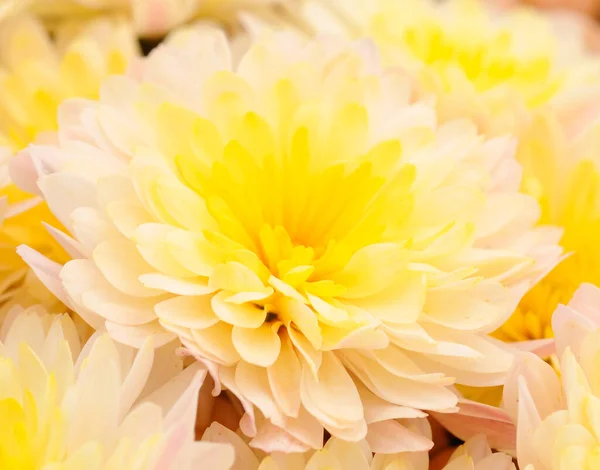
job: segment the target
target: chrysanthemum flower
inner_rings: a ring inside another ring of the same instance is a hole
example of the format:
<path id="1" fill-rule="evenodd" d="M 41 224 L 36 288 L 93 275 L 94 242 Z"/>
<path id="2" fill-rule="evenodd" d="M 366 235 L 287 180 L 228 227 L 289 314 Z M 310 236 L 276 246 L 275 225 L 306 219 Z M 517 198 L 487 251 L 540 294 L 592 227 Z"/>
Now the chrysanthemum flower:
<path id="1" fill-rule="evenodd" d="M 387 455 L 381 454 L 374 455 L 366 442 L 353 443 L 332 438 L 328 441 L 322 450 L 293 454 L 274 453 L 266 456 L 249 447 L 242 435 L 233 432 L 217 423 L 213 423 L 202 436 L 203 442 L 227 443 L 233 446 L 236 452 L 235 470 L 323 470 L 327 469 L 360 470 L 428 470 L 429 459 L 427 452 L 416 452 Z M 515 467 L 510 456 L 500 453 L 493 453 L 483 436 L 477 436 L 467 442 L 456 450 L 442 470 L 514 470 Z"/>
<path id="2" fill-rule="evenodd" d="M 119 20 L 105 19 L 83 24 L 65 24 L 57 33 L 53 41 L 38 20 L 27 16 L 4 21 L 0 30 L 0 139 L 14 150 L 19 150 L 39 137 L 41 133 L 55 130 L 57 123 L 57 107 L 66 97 L 97 98 L 102 79 L 111 74 L 123 73 L 130 59 L 137 54 L 136 41 L 127 23 Z"/>
<path id="3" fill-rule="evenodd" d="M 560 242 L 569 256 L 525 296 L 516 312 L 497 333 L 498 338 L 510 341 L 539 340 L 552 337 L 551 314 L 558 305 L 568 303 L 578 286 L 583 282 L 600 285 L 600 251 L 597 240 L 600 235 L 600 168 L 596 157 L 600 124 L 586 117 L 587 125 L 577 124 L 578 132 L 574 132 L 555 114 L 547 113 L 537 117 L 532 126 L 524 132 L 517 156 L 524 166 L 522 190 L 538 199 L 542 208 L 542 222 L 560 226 L 565 230 Z M 592 104 L 598 99 L 591 99 Z"/>
<path id="4" fill-rule="evenodd" d="M 195 19 L 205 19 L 221 21 L 226 23 L 237 22 L 239 13 L 244 11 L 252 13 L 266 19 L 284 10 L 278 10 L 288 4 L 293 4 L 300 0 L 136 0 L 51 0 L 5 0 L 5 16 L 21 11 L 28 11 L 39 15 L 51 25 L 57 24 L 66 19 L 88 19 L 92 16 L 104 14 L 119 14 L 129 17 L 137 34 L 144 36 L 160 36 L 181 25 Z M 0 5 L 0 18 L 2 18 L 2 9 Z"/>
<path id="5" fill-rule="evenodd" d="M 599 374 L 600 340 L 600 318 L 598 308 L 600 304 L 600 291 L 598 287 L 587 284 L 582 286 L 575 295 L 574 300 L 568 307 L 560 305 L 553 316 L 552 322 L 555 328 L 557 354 L 560 359 L 560 380 L 553 368 L 535 355 L 527 354 L 518 360 L 505 387 L 504 401 L 517 423 L 518 434 L 517 453 L 520 468 L 528 470 L 593 469 L 599 466 L 600 431 L 598 425 L 600 418 L 600 378 Z"/>
<path id="6" fill-rule="evenodd" d="M 56 37 L 53 41 L 38 21 L 30 17 L 18 17 L 3 22 L 0 28 L 0 198 L 5 198 L 8 205 L 0 231 L 0 304 L 11 301 L 27 305 L 42 303 L 51 311 L 55 311 L 54 299 L 40 287 L 24 281 L 26 277 L 32 280 L 25 265 L 15 252 L 17 244 L 26 243 L 57 261 L 67 261 L 67 254 L 42 227 L 43 222 L 55 225 L 57 221 L 40 199 L 18 189 L 11 181 L 8 174 L 8 164 L 12 152 L 16 152 L 35 140 L 45 141 L 45 132 L 56 130 L 58 105 L 65 97 L 97 98 L 101 80 L 110 74 L 124 72 L 126 64 L 136 52 L 136 41 L 126 24 L 118 21 L 103 20 L 84 25 L 66 25 L 56 33 Z"/>
<path id="7" fill-rule="evenodd" d="M 0 340 L 0 467 L 7 470 L 71 470 L 80 469 L 101 470 L 134 469 L 142 470 L 211 468 L 227 470 L 233 462 L 233 451 L 227 446 L 194 442 L 194 426 L 198 390 L 203 374 L 195 368 L 180 373 L 176 382 L 169 382 L 144 401 L 136 403 L 152 371 L 153 347 L 147 342 L 136 354 L 129 348 L 114 343 L 106 334 L 98 333 L 82 348 L 69 315 L 49 315 L 35 307 L 24 311 L 13 310 L 3 325 Z"/>
<path id="8" fill-rule="evenodd" d="M 518 10 L 503 14 L 487 11 L 480 0 L 446 0 L 441 2 L 432 0 L 307 0 L 304 12 L 308 31 L 336 32 L 352 37 L 372 37 L 390 64 L 403 66 L 416 75 L 423 93 L 433 93 L 437 97 L 440 116 L 445 119 L 469 116 L 488 134 L 512 133 L 523 126 L 528 120 L 531 110 L 546 104 L 562 92 L 582 83 L 591 83 L 598 79 L 598 65 L 586 57 L 583 26 L 571 18 L 560 18 L 556 21 L 533 11 Z"/>
<path id="9" fill-rule="evenodd" d="M 194 356 L 208 364 L 217 381 L 239 396 L 247 412 L 241 426 L 259 448 L 297 450 L 322 447 L 324 427 L 337 438 L 356 441 L 366 438 L 377 453 L 427 449 L 431 442 L 410 432 L 391 419 L 424 417 L 422 410 L 452 411 L 457 398 L 445 387 L 455 379 L 469 385 L 500 385 L 512 361 L 512 354 L 486 335 L 504 321 L 537 272 L 558 256 L 554 232 L 531 228 L 539 214 L 534 200 L 517 192 L 520 177 L 510 138 L 482 139 L 468 121 L 437 125 L 435 110 L 426 103 L 412 103 L 410 79 L 395 71 L 382 72 L 371 42 L 344 45 L 328 38 L 306 42 L 286 33 L 255 44 L 235 65 L 222 32 L 199 30 L 195 40 L 175 41 L 154 51 L 133 77 L 112 77 L 104 83 L 99 101 L 66 102 L 61 109 L 60 145 L 31 147 L 14 163 L 15 177 L 33 192 L 37 185 L 52 211 L 72 235 L 59 237 L 75 258 L 60 268 L 27 250 L 20 250 L 53 291 L 90 322 L 105 323 L 110 335 L 137 348 L 148 335 L 159 335 L 164 343 L 177 335 Z"/>

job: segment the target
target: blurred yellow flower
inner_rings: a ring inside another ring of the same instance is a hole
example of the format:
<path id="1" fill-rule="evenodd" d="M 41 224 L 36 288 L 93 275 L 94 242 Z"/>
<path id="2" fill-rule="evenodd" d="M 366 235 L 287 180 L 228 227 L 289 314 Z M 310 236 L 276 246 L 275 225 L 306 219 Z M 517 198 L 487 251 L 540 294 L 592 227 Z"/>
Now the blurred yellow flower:
<path id="1" fill-rule="evenodd" d="M 480 0 L 446 0 L 441 2 L 430 0 L 305 0 L 304 15 L 309 31 L 336 32 L 352 37 L 372 37 L 390 64 L 402 66 L 413 73 L 420 83 L 422 92 L 434 94 L 438 102 L 438 111 L 443 119 L 471 117 L 485 133 L 500 134 L 514 132 L 528 122 L 530 111 L 549 102 L 559 93 L 581 83 L 590 83 L 599 78 L 597 62 L 587 58 L 583 38 L 584 28 L 575 21 L 565 18 L 554 19 L 529 10 L 517 9 L 502 13 L 488 11 Z"/>
<path id="2" fill-rule="evenodd" d="M 553 231 L 533 227 L 540 212 L 534 199 L 518 193 L 520 173 L 513 156 L 514 144 L 509 138 L 481 139 L 472 123 L 461 121 L 438 125 L 435 111 L 428 103 L 412 102 L 412 81 L 399 71 L 383 71 L 370 41 L 348 44 L 331 39 L 304 41 L 289 33 L 255 43 L 235 64 L 223 32 L 201 28 L 154 51 L 131 77 L 111 77 L 104 83 L 99 102 L 68 102 L 63 109 L 76 119 L 62 124 L 59 144 L 31 147 L 14 162 L 15 178 L 38 191 L 73 238 L 63 234 L 61 242 L 73 249 L 75 259 L 58 268 L 24 247 L 19 250 L 65 303 L 124 343 L 139 347 L 146 336 L 155 335 L 164 343 L 178 336 L 194 356 L 208 365 L 217 381 L 234 392 L 245 406 L 244 432 L 255 437 L 254 446 L 303 450 L 322 447 L 324 427 L 337 438 L 358 441 L 367 437 L 374 451 L 426 450 L 432 443 L 412 433 L 392 418 L 423 418 L 422 410 L 452 411 L 457 397 L 445 387 L 454 380 L 471 385 L 500 385 L 512 361 L 512 354 L 485 335 L 503 322 L 534 278 L 560 255 Z"/>
<path id="3" fill-rule="evenodd" d="M 0 344 L 0 466 L 3 470 L 104 470 L 130 469 L 147 470 L 163 469 L 191 470 L 197 468 L 228 470 L 233 462 L 233 451 L 229 446 L 194 442 L 194 428 L 198 390 L 204 373 L 193 370 L 181 372 L 176 382 L 168 383 L 142 402 L 137 401 L 152 371 L 154 349 L 148 342 L 137 353 L 112 341 L 106 334 L 95 334 L 85 346 L 81 344 L 69 315 L 50 315 L 35 307 L 22 311 L 14 309 L 1 327 Z"/>
<path id="4" fill-rule="evenodd" d="M 67 255 L 43 226 L 42 221 L 55 226 L 58 222 L 41 200 L 19 189 L 12 183 L 8 174 L 8 164 L 12 153 L 17 152 L 32 142 L 39 142 L 54 138 L 48 133 L 57 129 L 58 119 L 70 119 L 58 111 L 60 103 L 66 98 L 97 98 L 102 79 L 111 74 L 124 72 L 127 64 L 137 51 L 135 39 L 125 22 L 118 20 L 100 20 L 86 24 L 65 24 L 52 40 L 36 18 L 25 16 L 3 21 L 0 30 L 0 145 L 5 145 L 0 150 L 0 198 L 5 198 L 9 207 L 0 229 L 0 305 L 12 299 L 24 305 L 41 302 L 52 312 L 58 306 L 41 288 L 24 282 L 27 272 L 26 266 L 16 253 L 16 246 L 24 242 L 58 261 L 66 261 Z M 24 295 L 14 298 L 19 290 Z"/>
<path id="5" fill-rule="evenodd" d="M 287 7 L 299 2 L 299 0 L 50 0 L 0 0 L 0 17 L 13 15 L 17 12 L 29 12 L 40 16 L 52 28 L 68 19 L 86 20 L 98 15 L 119 14 L 129 18 L 136 33 L 142 36 L 161 36 L 184 24 L 197 19 L 220 21 L 229 24 L 239 22 L 239 12 L 249 12 L 267 19 L 284 13 Z"/>
<path id="6" fill-rule="evenodd" d="M 551 314 L 558 305 L 567 303 L 582 282 L 600 285 L 600 250 L 598 244 L 600 233 L 600 160 L 596 157 L 600 133 L 600 123 L 596 121 L 589 123 L 579 132 L 568 131 L 567 125 L 559 120 L 557 114 L 545 113 L 536 117 L 532 125 L 523 132 L 517 158 L 523 163 L 524 173 L 522 190 L 539 200 L 542 210 L 542 216 L 540 222 L 559 226 L 565 231 L 560 242 L 568 256 L 524 297 L 515 313 L 495 335 L 501 339 L 509 341 L 537 340 L 552 337 Z M 591 106 L 598 100 L 587 96 L 586 100 L 591 101 Z"/>
<path id="7" fill-rule="evenodd" d="M 64 99 L 75 97 L 96 99 L 103 79 L 109 75 L 123 73 L 130 59 L 136 55 L 137 49 L 135 38 L 125 22 L 118 20 L 104 19 L 85 24 L 65 24 L 56 34 L 56 38 L 52 40 L 39 21 L 32 17 L 26 16 L 4 21 L 0 30 L 0 138 L 14 151 L 18 151 L 39 137 L 40 133 L 57 130 L 57 108 Z"/>

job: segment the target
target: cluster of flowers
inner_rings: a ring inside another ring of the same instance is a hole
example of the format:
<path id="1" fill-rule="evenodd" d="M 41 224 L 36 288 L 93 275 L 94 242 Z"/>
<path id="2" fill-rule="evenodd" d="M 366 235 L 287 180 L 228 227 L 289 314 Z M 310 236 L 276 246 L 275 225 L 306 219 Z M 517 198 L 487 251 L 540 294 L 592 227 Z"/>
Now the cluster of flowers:
<path id="1" fill-rule="evenodd" d="M 463 442 L 444 463 L 446 470 L 580 470 L 600 468 L 600 57 L 589 44 L 588 24 L 579 17 L 465 0 L 0 0 L 0 470 L 428 470 L 433 443 L 432 418 Z"/>

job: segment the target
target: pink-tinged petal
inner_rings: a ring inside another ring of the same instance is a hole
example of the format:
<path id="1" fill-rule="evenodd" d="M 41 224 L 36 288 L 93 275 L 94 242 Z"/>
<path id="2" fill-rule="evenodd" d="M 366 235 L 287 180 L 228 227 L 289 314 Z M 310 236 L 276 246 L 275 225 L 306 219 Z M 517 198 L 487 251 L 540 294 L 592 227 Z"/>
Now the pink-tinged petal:
<path id="1" fill-rule="evenodd" d="M 192 426 L 190 430 L 193 431 L 193 424 L 195 421 L 196 409 L 198 405 L 198 393 L 206 375 L 205 371 L 196 369 L 194 374 L 185 376 L 187 385 L 175 403 L 174 403 L 165 417 L 165 424 L 169 426 L 179 424 L 183 422 Z M 184 379 L 176 386 L 181 386 Z M 180 379 L 184 377 L 182 375 Z"/>
<path id="2" fill-rule="evenodd" d="M 69 232 L 73 232 L 72 220 L 71 215 L 76 208 L 83 207 L 88 207 L 95 208 L 97 204 L 96 199 L 96 193 L 94 185 L 91 181 L 75 174 L 63 173 L 54 173 L 40 179 L 38 184 L 51 211 Z"/>
<path id="3" fill-rule="evenodd" d="M 10 178 L 19 188 L 31 194 L 42 195 L 42 193 L 38 186 L 38 182 L 39 178 L 53 173 L 59 170 L 66 158 L 64 154 L 58 148 L 47 146 L 31 145 L 11 158 L 9 168 Z"/>
<path id="4" fill-rule="evenodd" d="M 187 447 L 194 439 L 194 427 L 197 405 L 197 397 L 204 375 L 200 373 L 196 375 L 178 400 L 173 406 L 165 418 L 165 425 L 172 428 L 168 441 L 154 468 L 156 470 L 168 470 L 173 468 L 173 462 L 179 453 L 188 451 Z M 220 458 L 215 462 L 210 461 L 213 466 L 218 461 L 218 465 L 214 468 L 226 469 L 230 468 L 234 461 L 234 453 L 232 448 L 228 446 L 209 446 L 205 444 L 201 446 L 194 446 L 193 451 L 197 456 L 215 453 Z M 190 459 L 195 456 L 185 456 Z"/>
<path id="5" fill-rule="evenodd" d="M 515 448 L 516 442 L 516 429 L 507 413 L 501 409 L 469 400 L 461 399 L 459 402 L 459 411 L 456 413 L 431 413 L 431 415 L 453 434 L 462 439 L 466 440 L 478 434 L 485 434 L 487 437 L 492 447 L 509 451 Z"/>
<path id="6" fill-rule="evenodd" d="M 63 232 L 55 228 L 44 222 L 42 222 L 43 225 L 50 234 L 65 250 L 73 259 L 81 258 L 87 257 L 84 255 L 85 251 L 83 245 L 79 242 Z"/>
<path id="7" fill-rule="evenodd" d="M 555 311 L 552 318 L 552 328 L 555 333 L 556 349 L 557 356 L 561 357 L 565 350 L 569 347 L 574 351 L 578 351 L 580 345 L 586 335 L 597 328 L 593 320 L 589 318 L 584 314 L 574 309 L 569 306 L 559 305 Z"/>
<path id="8" fill-rule="evenodd" d="M 588 128 L 598 115 L 598 103 L 600 100 L 600 88 L 596 86 L 589 87 L 580 87 L 568 93 L 563 94 L 558 97 L 559 99 L 555 105 L 561 125 L 568 136 L 575 137 Z"/>
<path id="9" fill-rule="evenodd" d="M 512 346 L 522 351 L 526 352 L 530 352 L 540 357 L 544 358 L 548 357 L 556 352 L 555 338 L 548 338 L 546 339 L 541 339 L 535 340 L 523 341 L 512 343 Z"/>
<path id="10" fill-rule="evenodd" d="M 508 414 L 516 423 L 519 403 L 519 384 L 522 380 L 529 389 L 530 393 L 533 397 L 540 416 L 544 417 L 551 413 L 559 407 L 561 402 L 561 387 L 560 382 L 553 368 L 536 355 L 529 353 L 524 353 L 518 356 L 510 372 L 504 387 L 503 394 L 503 403 Z"/>
<path id="11" fill-rule="evenodd" d="M 416 433 L 412 432 L 395 420 L 387 420 L 374 423 L 369 425 L 366 439 L 370 446 L 372 451 L 376 453 L 386 453 L 384 454 L 403 452 L 414 452 L 429 451 L 433 446 L 433 442 L 429 439 Z"/>
<path id="12" fill-rule="evenodd" d="M 600 289 L 595 285 L 588 283 L 582 283 L 573 295 L 573 296 L 569 302 L 568 306 L 573 309 L 580 312 L 593 322 L 596 327 L 600 327 Z"/>
<path id="13" fill-rule="evenodd" d="M 8 197 L 2 197 L 2 205 L 0 208 L 1 212 L 6 219 L 16 216 L 29 210 L 43 203 L 43 199 L 39 197 L 32 197 L 24 201 L 10 204 L 8 204 Z"/>
<path id="14" fill-rule="evenodd" d="M 62 302 L 69 307 L 73 308 L 70 302 L 60 279 L 60 273 L 62 266 L 50 260 L 35 250 L 25 245 L 21 245 L 16 249 L 19 255 L 32 270 L 38 278 L 48 289 L 53 294 Z M 101 322 L 96 323 L 100 326 Z"/>
<path id="15" fill-rule="evenodd" d="M 520 377 L 518 381 L 518 397 L 519 395 L 518 410 L 517 443 L 517 456 L 520 466 L 525 467 L 530 464 L 535 467 L 544 468 L 535 451 L 535 447 L 532 445 L 532 441 L 534 432 L 540 425 L 541 419 L 529 390 L 525 379 Z M 541 386 L 536 383 L 535 387 Z"/>

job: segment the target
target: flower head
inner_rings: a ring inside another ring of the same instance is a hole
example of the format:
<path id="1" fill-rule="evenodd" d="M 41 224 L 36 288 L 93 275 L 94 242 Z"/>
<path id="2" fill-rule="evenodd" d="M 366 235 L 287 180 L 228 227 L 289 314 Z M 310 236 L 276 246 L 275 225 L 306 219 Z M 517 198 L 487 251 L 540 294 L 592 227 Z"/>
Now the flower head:
<path id="1" fill-rule="evenodd" d="M 32 17 L 22 16 L 3 21 L 0 36 L 0 139 L 16 151 L 39 138 L 41 133 L 56 130 L 58 105 L 66 98 L 97 98 L 101 81 L 110 74 L 124 73 L 128 63 L 137 53 L 136 42 L 127 24 L 122 21 L 105 19 L 83 24 L 64 24 L 56 33 L 56 38 L 52 40 L 39 21 Z"/>
<path id="2" fill-rule="evenodd" d="M 257 446 L 303 450 L 322 447 L 324 427 L 336 437 L 356 441 L 367 438 L 375 451 L 426 450 L 431 444 L 390 419 L 423 417 L 421 410 L 452 411 L 457 397 L 445 387 L 454 380 L 471 385 L 500 384 L 513 359 L 501 344 L 484 336 L 504 321 L 541 266 L 558 255 L 554 242 L 543 229 L 530 230 L 539 215 L 535 200 L 517 193 L 520 176 L 509 138 L 484 140 L 466 120 L 438 125 L 434 109 L 426 103 L 412 103 L 410 78 L 394 71 L 383 72 L 369 41 L 349 45 L 326 38 L 306 42 L 286 33 L 255 45 L 234 65 L 223 33 L 198 29 L 195 39 L 166 45 L 154 51 L 133 77 L 112 77 L 104 83 L 99 101 L 64 103 L 59 146 L 34 146 L 21 154 L 14 167 L 17 179 L 26 180 L 19 169 L 39 168 L 39 192 L 71 235 L 60 238 L 76 257 L 62 267 L 43 265 L 44 259 L 21 247 L 21 251 L 59 297 L 91 322 L 104 323 L 112 337 L 138 348 L 147 335 L 158 335 L 164 343 L 177 335 L 192 354 L 209 366 L 219 386 L 224 385 L 241 399 L 247 413 L 241 425 Z M 388 434 L 405 435 L 389 446 Z M 272 438 L 285 428 L 288 440 Z"/>
<path id="3" fill-rule="evenodd" d="M 411 0 L 399 2 L 392 0 L 308 0 L 304 15 L 311 29 L 318 31 L 336 31 L 353 37 L 360 36 L 372 37 L 390 64 L 401 66 L 415 73 L 423 93 L 432 93 L 436 96 L 441 119 L 470 116 L 485 133 L 502 134 L 516 131 L 528 122 L 530 111 L 549 102 L 562 92 L 582 83 L 592 83 L 598 77 L 598 65 L 587 59 L 583 37 L 584 28 L 572 18 L 561 18 L 557 21 L 539 13 L 521 9 L 503 13 L 491 12 L 478 0 L 448 0 L 441 2 L 429 0 Z"/>
<path id="4" fill-rule="evenodd" d="M 553 316 L 552 322 L 555 330 L 557 355 L 560 359 L 560 379 L 551 366 L 533 354 L 526 354 L 516 362 L 504 390 L 504 402 L 517 424 L 517 454 L 520 467 L 535 470 L 555 470 L 567 468 L 588 469 L 596 468 L 600 462 L 598 450 L 600 444 L 598 423 L 600 418 L 600 381 L 598 360 L 600 351 L 600 318 L 597 313 L 600 302 L 600 289 L 586 283 L 578 290 L 569 306 L 559 306 Z"/>
<path id="5" fill-rule="evenodd" d="M 82 348 L 73 323 L 68 315 L 49 315 L 35 307 L 24 311 L 14 310 L 4 323 L 0 339 L 0 378 L 2 385 L 0 396 L 0 467 L 9 470 L 42 470 L 75 469 L 110 470 L 127 468 L 144 470 L 165 469 L 191 469 L 210 458 L 210 468 L 228 470 L 233 462 L 233 452 L 225 446 L 194 442 L 194 422 L 200 376 L 184 370 L 175 389 L 171 389 L 169 394 L 156 391 L 162 402 L 144 401 L 132 408 L 144 388 L 152 367 L 153 349 L 148 343 L 135 355 L 131 349 L 116 344 L 105 334 L 97 334 Z M 182 393 L 177 400 L 173 400 L 173 392 Z"/>
<path id="6" fill-rule="evenodd" d="M 584 282 L 600 285 L 600 251 L 596 240 L 600 233 L 600 167 L 595 157 L 600 128 L 595 109 L 590 117 L 585 108 L 592 109 L 599 100 L 588 93 L 583 99 L 589 103 L 583 108 L 575 106 L 576 113 L 568 112 L 565 117 L 558 111 L 539 114 L 522 136 L 517 157 L 523 164 L 522 191 L 530 194 L 538 200 L 542 209 L 541 222 L 560 226 L 564 231 L 560 242 L 568 256 L 524 297 L 515 313 L 497 333 L 497 337 L 511 341 L 536 340 L 552 337 L 551 315 L 558 305 L 568 303 L 579 285 Z"/>
<path id="7" fill-rule="evenodd" d="M 111 74 L 124 72 L 127 64 L 136 52 L 136 42 L 126 24 L 119 21 L 101 20 L 83 25 L 66 24 L 56 32 L 55 39 L 51 39 L 38 20 L 26 16 L 5 20 L 0 27 L 0 147 L 0 173 L 0 197 L 6 200 L 7 208 L 0 229 L 0 303 L 5 305 L 42 303 L 50 311 L 56 311 L 56 301 L 33 281 L 25 265 L 15 251 L 17 244 L 26 243 L 56 261 L 66 261 L 69 257 L 50 234 L 43 228 L 42 223 L 60 226 L 41 199 L 19 189 L 12 183 L 8 173 L 8 165 L 12 154 L 34 141 L 44 141 L 50 138 L 46 133 L 56 130 L 58 105 L 65 99 L 74 97 L 97 98 L 102 79 Z"/>

